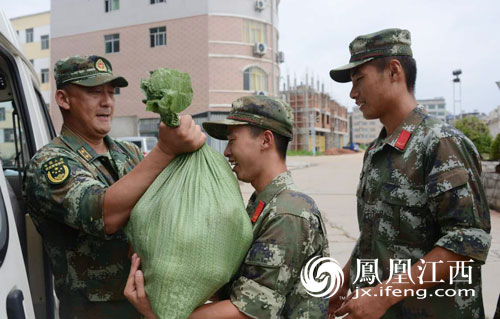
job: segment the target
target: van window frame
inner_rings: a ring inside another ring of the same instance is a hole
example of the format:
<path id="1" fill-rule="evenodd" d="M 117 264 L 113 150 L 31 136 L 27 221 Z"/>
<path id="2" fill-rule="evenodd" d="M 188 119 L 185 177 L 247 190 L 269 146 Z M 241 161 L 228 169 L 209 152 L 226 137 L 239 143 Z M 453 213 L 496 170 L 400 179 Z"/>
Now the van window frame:
<path id="1" fill-rule="evenodd" d="M 0 189 L 0 267 L 2 267 L 6 254 L 8 248 L 9 240 L 9 229 L 7 212 L 4 199 L 3 198 L 3 193 Z"/>

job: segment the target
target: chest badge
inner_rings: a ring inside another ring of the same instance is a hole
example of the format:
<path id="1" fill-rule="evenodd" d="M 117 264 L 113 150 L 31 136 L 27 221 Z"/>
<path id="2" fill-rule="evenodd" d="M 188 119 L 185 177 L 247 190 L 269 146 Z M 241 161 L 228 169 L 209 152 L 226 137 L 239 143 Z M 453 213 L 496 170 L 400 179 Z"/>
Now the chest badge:
<path id="1" fill-rule="evenodd" d="M 407 131 L 403 129 L 400 134 L 394 146 L 401 150 L 404 150 L 410 137 L 411 137 L 411 132 Z"/>
<path id="2" fill-rule="evenodd" d="M 66 161 L 63 157 L 58 157 L 48 161 L 43 164 L 43 168 L 47 181 L 51 184 L 56 185 L 64 183 L 70 175 L 70 168 Z"/>

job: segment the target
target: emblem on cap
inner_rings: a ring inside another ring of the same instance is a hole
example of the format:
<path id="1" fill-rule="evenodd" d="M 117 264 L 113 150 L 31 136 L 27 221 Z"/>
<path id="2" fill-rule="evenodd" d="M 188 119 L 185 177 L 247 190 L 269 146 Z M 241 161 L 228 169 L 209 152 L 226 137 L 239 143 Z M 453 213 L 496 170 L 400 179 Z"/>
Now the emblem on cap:
<path id="1" fill-rule="evenodd" d="M 105 64 L 102 60 L 103 59 L 98 59 L 95 64 L 95 67 L 98 71 L 103 72 L 108 72 L 108 70 Z"/>
<path id="2" fill-rule="evenodd" d="M 43 165 L 43 170 L 45 171 L 45 175 L 49 183 L 55 185 L 61 184 L 66 181 L 70 174 L 70 169 L 66 162 L 66 161 L 63 157 L 59 157 L 54 159 L 50 160 Z"/>

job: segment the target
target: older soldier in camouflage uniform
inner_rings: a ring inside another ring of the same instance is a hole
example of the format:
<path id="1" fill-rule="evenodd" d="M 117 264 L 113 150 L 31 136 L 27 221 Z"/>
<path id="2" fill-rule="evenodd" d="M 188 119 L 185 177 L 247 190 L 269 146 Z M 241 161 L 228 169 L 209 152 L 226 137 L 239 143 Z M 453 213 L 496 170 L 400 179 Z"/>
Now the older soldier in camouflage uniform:
<path id="1" fill-rule="evenodd" d="M 484 318 L 480 266 L 485 262 L 491 240 L 489 212 L 480 179 L 481 167 L 478 153 L 472 142 L 456 129 L 426 114 L 414 98 L 416 67 L 410 46 L 410 34 L 407 30 L 390 29 L 358 37 L 350 44 L 351 58 L 350 63 L 329 73 L 336 82 L 352 82 L 351 98 L 355 99 L 366 119 L 380 119 L 384 127 L 377 139 L 370 144 L 366 152 L 357 192 L 360 235 L 349 262 L 344 269 L 345 276 L 350 276 L 350 289 L 354 291 L 353 298 L 344 303 L 335 315 L 349 314 L 346 318 Z M 347 293 L 348 287 L 344 285 L 342 292 L 331 298 L 331 312 L 335 311 L 341 303 L 340 296 Z M 415 293 L 420 289 L 420 295 L 393 293 L 396 289 L 409 289 Z M 451 297 L 442 296 L 447 289 L 457 296 Z M 376 279 L 383 281 L 374 287 Z M 464 294 L 461 289 L 468 289 L 468 295 Z M 367 262 L 371 263 L 370 267 L 364 268 Z M 453 270 L 449 266 L 460 266 Z"/>
<path id="2" fill-rule="evenodd" d="M 226 120 L 203 123 L 203 127 L 211 137 L 229 141 L 224 154 L 229 160 L 239 180 L 251 183 L 255 190 L 248 203 L 247 210 L 253 224 L 254 241 L 236 277 L 227 287 L 226 297 L 220 301 L 202 306 L 195 310 L 189 318 L 326 318 L 328 309 L 328 300 L 310 296 L 302 285 L 299 278 L 300 272 L 307 261 L 316 256 L 329 256 L 329 251 L 325 227 L 320 213 L 312 198 L 298 191 L 286 166 L 285 159 L 288 142 L 292 138 L 293 116 L 290 106 L 283 101 L 263 96 L 247 96 L 233 102 L 232 109 Z M 138 265 L 136 263 L 131 270 L 132 277 Z M 128 282 L 133 285 L 133 279 Z"/>
<path id="3" fill-rule="evenodd" d="M 75 56 L 57 62 L 54 70 L 57 89 L 55 96 L 62 113 L 64 122 L 60 135 L 38 152 L 31 161 L 26 175 L 25 192 L 29 212 L 44 241 L 44 247 L 50 259 L 55 280 L 56 294 L 60 301 L 60 318 L 140 318 L 139 314 L 122 295 L 130 265 L 128 258 L 129 243 L 120 228 L 127 222 L 131 210 L 137 201 L 158 174 L 177 154 L 197 149 L 204 142 L 204 136 L 189 116 L 181 119 L 181 126 L 175 130 L 160 125 L 160 141 L 144 160 L 141 151 L 131 143 L 118 141 L 108 136 L 114 109 L 114 88 L 127 86 L 127 81 L 122 77 L 113 75 L 111 65 L 105 58 L 95 56 L 83 57 Z"/>

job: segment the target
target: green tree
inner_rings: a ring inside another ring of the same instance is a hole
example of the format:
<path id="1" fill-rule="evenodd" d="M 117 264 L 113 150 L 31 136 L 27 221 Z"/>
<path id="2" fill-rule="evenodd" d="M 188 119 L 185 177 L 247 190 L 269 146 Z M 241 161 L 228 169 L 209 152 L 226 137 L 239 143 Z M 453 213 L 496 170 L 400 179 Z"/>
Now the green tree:
<path id="1" fill-rule="evenodd" d="M 491 137 L 489 133 L 489 127 L 478 118 L 474 116 L 468 116 L 464 118 L 454 122 L 454 126 L 461 131 L 474 143 L 477 149 L 480 154 L 490 153 Z"/>
<path id="2" fill-rule="evenodd" d="M 491 146 L 490 153 L 490 160 L 499 160 L 500 158 L 500 134 L 497 134 Z"/>

